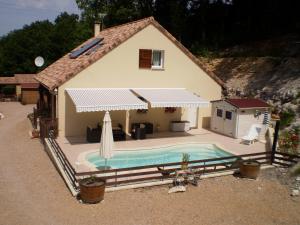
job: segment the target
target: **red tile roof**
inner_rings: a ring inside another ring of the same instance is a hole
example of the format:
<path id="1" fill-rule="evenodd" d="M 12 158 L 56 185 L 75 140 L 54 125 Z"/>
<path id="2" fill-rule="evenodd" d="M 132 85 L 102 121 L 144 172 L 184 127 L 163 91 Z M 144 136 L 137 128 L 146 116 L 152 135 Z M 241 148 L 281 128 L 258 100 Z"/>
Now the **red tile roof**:
<path id="1" fill-rule="evenodd" d="M 15 74 L 16 81 L 21 84 L 24 83 L 38 83 L 38 81 L 34 78 L 36 74 Z"/>
<path id="2" fill-rule="evenodd" d="M 21 86 L 22 89 L 37 89 L 39 87 L 39 83 L 22 83 Z"/>
<path id="3" fill-rule="evenodd" d="M 265 108 L 270 107 L 270 105 L 263 101 L 259 99 L 227 99 L 224 101 L 226 101 L 230 104 L 238 108 Z"/>
<path id="4" fill-rule="evenodd" d="M 17 85 L 15 84 L 30 83 L 38 83 L 38 81 L 34 78 L 36 74 L 15 74 L 14 77 L 0 77 L 0 84 L 12 84 Z"/>
<path id="5" fill-rule="evenodd" d="M 224 83 L 213 73 L 207 69 L 201 61 L 191 53 L 166 30 L 156 21 L 155 21 L 153 17 L 149 17 L 144 19 L 106 29 L 100 32 L 98 36 L 104 38 L 103 45 L 99 48 L 88 55 L 83 54 L 74 59 L 69 58 L 69 53 L 64 56 L 46 68 L 38 74 L 35 78 L 45 86 L 49 89 L 52 90 L 57 87 L 58 87 L 77 74 L 92 64 L 100 59 L 115 48 L 127 40 L 135 34 L 151 24 L 159 30 L 180 49 L 203 70 L 210 76 L 220 85 L 224 87 Z M 85 42 L 73 50 L 77 50 L 94 39 L 94 37 Z"/>
<path id="6" fill-rule="evenodd" d="M 16 77 L 0 77 L 0 84 L 4 85 L 11 84 L 17 84 L 18 83 L 15 78 Z"/>

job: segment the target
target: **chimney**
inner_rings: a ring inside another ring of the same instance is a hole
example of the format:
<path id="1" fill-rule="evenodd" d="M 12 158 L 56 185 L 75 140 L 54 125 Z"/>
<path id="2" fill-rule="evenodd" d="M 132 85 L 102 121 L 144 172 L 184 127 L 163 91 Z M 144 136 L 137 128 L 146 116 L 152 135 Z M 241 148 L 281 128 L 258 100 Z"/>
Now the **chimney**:
<path id="1" fill-rule="evenodd" d="M 101 22 L 97 21 L 96 21 L 94 25 L 94 35 L 95 37 L 98 36 L 102 29 L 101 30 L 102 26 Z"/>

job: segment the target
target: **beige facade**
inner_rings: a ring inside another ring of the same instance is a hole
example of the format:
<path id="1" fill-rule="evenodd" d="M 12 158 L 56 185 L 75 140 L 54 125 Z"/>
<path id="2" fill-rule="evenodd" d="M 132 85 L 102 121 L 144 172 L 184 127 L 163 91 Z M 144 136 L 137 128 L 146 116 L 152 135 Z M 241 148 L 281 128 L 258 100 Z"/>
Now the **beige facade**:
<path id="1" fill-rule="evenodd" d="M 145 28 L 133 36 L 99 60 L 85 69 L 62 85 L 58 89 L 58 112 L 59 135 L 68 136 L 84 136 L 87 125 L 94 125 L 102 120 L 104 113 L 76 113 L 75 108 L 71 99 L 65 91 L 66 88 L 184 88 L 199 95 L 203 98 L 210 101 L 220 99 L 222 87 L 208 75 L 172 42 L 154 26 L 150 24 Z M 176 119 L 186 119 L 187 116 L 186 109 L 178 109 L 174 114 L 165 113 L 163 109 L 150 109 L 147 114 L 139 114 L 134 111 L 130 111 L 130 122 L 148 121 L 159 125 L 160 130 L 167 130 L 169 126 L 169 121 Z M 139 49 L 143 49 L 164 50 L 164 68 L 159 70 L 143 69 L 139 69 Z M 210 123 L 211 108 L 200 108 L 198 112 L 198 127 L 208 127 Z M 118 123 L 125 125 L 126 115 L 125 111 L 112 112 L 112 120 Z"/>
<path id="2" fill-rule="evenodd" d="M 16 95 L 18 100 L 22 99 L 21 98 L 21 92 L 22 94 L 21 85 L 19 84 L 17 85 L 16 86 Z"/>

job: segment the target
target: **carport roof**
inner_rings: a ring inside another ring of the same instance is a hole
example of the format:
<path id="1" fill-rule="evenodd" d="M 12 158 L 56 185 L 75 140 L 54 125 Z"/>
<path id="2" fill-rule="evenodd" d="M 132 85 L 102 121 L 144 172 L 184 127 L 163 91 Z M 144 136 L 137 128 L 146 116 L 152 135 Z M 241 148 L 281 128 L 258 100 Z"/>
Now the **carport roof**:
<path id="1" fill-rule="evenodd" d="M 18 84 L 17 79 L 16 81 L 15 77 L 0 77 L 0 84 L 5 84 L 3 85 L 12 84 Z"/>

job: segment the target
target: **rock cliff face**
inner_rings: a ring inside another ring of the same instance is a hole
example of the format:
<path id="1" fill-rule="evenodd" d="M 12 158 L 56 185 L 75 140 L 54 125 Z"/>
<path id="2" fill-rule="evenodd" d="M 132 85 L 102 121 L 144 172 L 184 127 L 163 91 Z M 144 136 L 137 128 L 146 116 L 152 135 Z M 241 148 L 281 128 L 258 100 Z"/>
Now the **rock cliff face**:
<path id="1" fill-rule="evenodd" d="M 300 124 L 300 39 L 300 35 L 289 35 L 289 36 L 242 45 L 229 48 L 218 54 L 218 57 L 212 58 L 202 58 L 209 68 L 225 82 L 227 89 L 224 93 L 225 96 L 236 97 L 258 97 L 263 99 L 272 105 L 276 111 L 281 112 L 289 111 L 296 115 L 291 125 Z"/>

